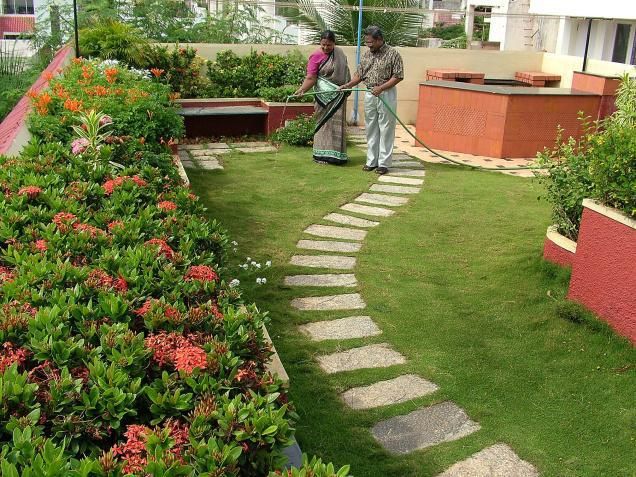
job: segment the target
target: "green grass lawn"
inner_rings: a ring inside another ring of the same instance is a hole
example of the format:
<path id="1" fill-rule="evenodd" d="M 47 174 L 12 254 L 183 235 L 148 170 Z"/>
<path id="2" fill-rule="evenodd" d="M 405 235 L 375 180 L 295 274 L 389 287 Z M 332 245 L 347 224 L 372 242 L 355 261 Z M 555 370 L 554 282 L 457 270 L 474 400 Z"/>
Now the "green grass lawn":
<path id="1" fill-rule="evenodd" d="M 537 201 L 538 187 L 532 180 L 429 163 L 423 191 L 367 235 L 355 272 L 368 308 L 361 312 L 300 312 L 289 307 L 292 297 L 341 293 L 343 289 L 293 289 L 282 284 L 285 274 L 321 272 L 288 265 L 291 255 L 312 253 L 294 248 L 306 225 L 322 223 L 321 218 L 366 190 L 376 177 L 360 170 L 364 160 L 360 148 L 350 147 L 352 159 L 345 168 L 313 165 L 308 149 L 287 148 L 276 154 L 224 156 L 225 171 L 188 170 L 193 188 L 209 209 L 209 216 L 220 220 L 239 244 L 232 261 L 233 270 L 248 257 L 260 262 L 273 260 L 273 267 L 258 273 L 234 272 L 241 281 L 246 299 L 271 312 L 270 332 L 290 378 L 290 393 L 300 416 L 296 435 L 303 451 L 340 465 L 349 463 L 354 476 L 432 476 L 485 447 L 501 441 L 511 446 L 520 457 L 535 464 L 543 476 L 635 476 L 636 468 L 636 350 L 584 313 L 564 302 L 569 273 L 542 262 L 541 251 L 550 213 L 545 203 Z M 375 441 L 369 430 L 377 421 L 446 400 L 455 401 L 482 429 L 468 437 L 405 456 L 388 455 Z M 400 405 L 355 412 L 340 402 L 338 394 L 350 387 L 369 384 L 413 372 L 439 385 L 437 393 Z M 326 375 L 316 366 L 315 355 L 375 342 L 386 342 L 408 358 L 403 366 Z M 364 340 L 313 343 L 297 331 L 296 324 L 358 314 L 370 315 L 382 330 L 382 335 Z M 267 285 L 255 285 L 256 276 L 267 277 Z"/>

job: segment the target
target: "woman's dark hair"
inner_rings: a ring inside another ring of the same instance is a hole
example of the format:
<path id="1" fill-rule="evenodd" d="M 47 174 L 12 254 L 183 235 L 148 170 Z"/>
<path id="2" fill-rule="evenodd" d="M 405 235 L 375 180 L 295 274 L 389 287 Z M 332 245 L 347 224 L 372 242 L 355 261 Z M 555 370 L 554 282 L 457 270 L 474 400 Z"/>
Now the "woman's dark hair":
<path id="1" fill-rule="evenodd" d="M 334 43 L 336 42 L 336 37 L 334 32 L 330 30 L 326 30 L 322 32 L 320 36 L 320 40 L 326 39 Z"/>

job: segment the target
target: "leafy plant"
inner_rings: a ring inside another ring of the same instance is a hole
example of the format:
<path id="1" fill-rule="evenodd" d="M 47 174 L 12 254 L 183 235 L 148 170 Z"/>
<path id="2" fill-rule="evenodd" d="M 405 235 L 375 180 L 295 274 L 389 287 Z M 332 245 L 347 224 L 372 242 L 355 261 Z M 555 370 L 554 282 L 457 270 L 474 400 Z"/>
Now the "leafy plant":
<path id="1" fill-rule="evenodd" d="M 272 140 L 294 146 L 306 146 L 312 144 L 315 126 L 315 121 L 312 116 L 301 116 L 296 119 L 288 121 L 284 127 L 280 128 L 274 133 L 272 135 Z"/>
<path id="2" fill-rule="evenodd" d="M 184 98 L 200 97 L 204 95 L 209 82 L 203 72 L 205 61 L 197 55 L 197 50 L 189 46 L 181 47 L 177 45 L 172 48 L 157 46 L 153 46 L 148 53 L 148 63 L 151 72 L 157 80 L 168 84 L 173 92 Z"/>
<path id="3" fill-rule="evenodd" d="M 135 67 L 143 67 L 149 64 L 147 55 L 149 44 L 141 31 L 130 25 L 114 20 L 103 20 L 98 23 L 89 26 L 80 30 L 79 34 L 80 42 L 80 50 L 83 56 L 118 60 Z"/>

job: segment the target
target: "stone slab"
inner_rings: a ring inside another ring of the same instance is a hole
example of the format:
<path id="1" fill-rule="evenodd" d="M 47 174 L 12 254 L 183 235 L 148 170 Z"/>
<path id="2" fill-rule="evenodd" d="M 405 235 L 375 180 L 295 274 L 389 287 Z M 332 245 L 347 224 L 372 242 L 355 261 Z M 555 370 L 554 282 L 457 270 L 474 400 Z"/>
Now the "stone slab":
<path id="1" fill-rule="evenodd" d="M 353 388 L 341 394 L 341 397 L 348 406 L 354 409 L 367 409 L 400 403 L 433 393 L 438 389 L 438 386 L 416 375 L 409 374 L 400 376 L 390 380 L 378 382 L 368 386 Z"/>
<path id="2" fill-rule="evenodd" d="M 244 147 L 263 147 L 270 146 L 272 145 L 268 142 L 264 141 L 253 141 L 249 142 L 236 142 L 231 144 L 231 146 L 235 148 Z"/>
<path id="3" fill-rule="evenodd" d="M 337 287 L 354 287 L 358 284 L 354 274 L 316 274 L 314 275 L 302 275 L 286 276 L 284 279 L 284 285 L 291 286 L 305 286 L 328 287 L 332 286 Z"/>
<path id="4" fill-rule="evenodd" d="M 191 156 L 185 151 L 183 150 L 179 150 L 178 155 L 179 159 L 183 162 L 184 161 L 189 161 L 191 160 Z"/>
<path id="5" fill-rule="evenodd" d="M 480 429 L 479 425 L 468 418 L 467 414 L 454 403 L 446 401 L 423 409 L 417 410 L 406 415 L 398 416 L 380 422 L 373 427 L 372 434 L 384 448 L 393 453 L 400 454 L 406 454 L 416 450 L 459 439 L 468 435 Z"/>
<path id="6" fill-rule="evenodd" d="M 347 215 L 336 213 L 331 213 L 322 218 L 325 220 L 331 221 L 345 225 L 349 225 L 357 227 L 363 227 L 368 228 L 378 226 L 380 222 L 354 217 Z"/>
<path id="7" fill-rule="evenodd" d="M 422 188 L 403 186 L 385 185 L 377 184 L 373 184 L 370 189 L 373 192 L 381 192 L 403 194 L 415 194 L 419 192 Z"/>
<path id="8" fill-rule="evenodd" d="M 422 169 L 407 169 L 393 168 L 389 168 L 388 176 L 396 176 L 400 177 L 402 176 L 425 177 L 426 171 Z"/>
<path id="9" fill-rule="evenodd" d="M 225 143 L 208 143 L 207 148 L 208 149 L 229 149 L 229 145 Z"/>
<path id="10" fill-rule="evenodd" d="M 256 153 L 275 152 L 277 151 L 276 147 L 269 145 L 267 146 L 244 147 L 235 147 L 234 150 L 239 151 L 243 153 Z"/>
<path id="11" fill-rule="evenodd" d="M 538 477 L 539 473 L 535 467 L 526 461 L 520 459 L 512 449 L 506 444 L 499 443 L 482 450 L 465 460 L 458 462 L 437 477 L 441 477 Z"/>
<path id="12" fill-rule="evenodd" d="M 188 144 L 184 145 L 181 145 L 177 147 L 180 149 L 191 151 L 205 149 L 207 145 L 203 144 Z"/>
<path id="13" fill-rule="evenodd" d="M 331 238 L 355 240 L 363 240 L 368 232 L 361 230 L 343 227 L 319 225 L 311 225 L 303 231 L 308 234 L 322 237 Z"/>
<path id="14" fill-rule="evenodd" d="M 369 316 L 353 316 L 335 320 L 323 321 L 311 323 L 299 326 L 299 330 L 315 341 L 333 340 L 361 338 L 375 336 L 381 334 L 381 331 Z"/>
<path id="15" fill-rule="evenodd" d="M 223 169 L 223 166 L 217 161 L 199 161 L 197 162 L 200 167 L 205 170 L 219 170 Z"/>
<path id="16" fill-rule="evenodd" d="M 320 366 L 326 373 L 331 374 L 339 372 L 370 368 L 382 368 L 404 363 L 406 360 L 401 354 L 391 348 L 389 344 L 385 343 L 381 343 L 352 349 L 342 352 L 335 353 L 318 357 L 318 361 Z"/>
<path id="17" fill-rule="evenodd" d="M 317 268 L 350 269 L 354 269 L 356 262 L 356 258 L 352 257 L 331 255 L 295 255 L 291 257 L 290 263 L 293 265 Z"/>
<path id="18" fill-rule="evenodd" d="M 299 241 L 296 246 L 297 248 L 322 251 L 351 253 L 358 252 L 363 244 L 351 242 L 330 241 L 300 240 Z"/>
<path id="19" fill-rule="evenodd" d="M 417 161 L 394 161 L 390 167 L 391 169 L 396 168 L 418 168 L 423 169 L 423 165 L 421 162 Z"/>
<path id="20" fill-rule="evenodd" d="M 353 203 L 349 203 L 340 207 L 340 209 L 350 212 L 356 213 L 364 215 L 374 216 L 381 217 L 387 217 L 392 215 L 396 212 L 394 210 L 378 207 L 367 206 L 359 204 Z"/>
<path id="21" fill-rule="evenodd" d="M 380 205 L 393 206 L 402 206 L 408 202 L 408 198 L 392 196 L 388 195 L 367 193 L 363 193 L 354 200 L 357 202 L 362 202 Z"/>
<path id="22" fill-rule="evenodd" d="M 388 183 L 408 185 L 422 185 L 424 181 L 421 179 L 412 178 L 404 177 L 398 177 L 387 175 L 383 175 L 378 178 L 379 182 Z"/>
<path id="23" fill-rule="evenodd" d="M 361 309 L 367 307 L 361 296 L 357 293 L 352 294 L 332 295 L 324 296 L 297 298 L 292 300 L 291 305 L 298 310 L 309 310 L 313 311 L 328 310 L 338 310 Z"/>

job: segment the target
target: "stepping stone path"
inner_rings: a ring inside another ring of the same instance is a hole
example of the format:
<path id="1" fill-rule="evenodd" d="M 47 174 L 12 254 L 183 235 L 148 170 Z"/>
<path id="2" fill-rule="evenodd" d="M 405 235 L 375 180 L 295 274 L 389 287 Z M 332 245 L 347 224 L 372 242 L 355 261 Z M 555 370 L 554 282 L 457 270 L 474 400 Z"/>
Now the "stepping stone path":
<path id="1" fill-rule="evenodd" d="M 356 261 L 355 257 L 328 255 L 293 255 L 290 262 L 293 266 L 294 265 L 316 268 L 353 269 Z"/>
<path id="2" fill-rule="evenodd" d="M 369 316 L 354 316 L 335 320 L 318 322 L 299 326 L 301 332 L 309 336 L 312 340 L 316 341 L 331 340 L 335 339 L 339 340 L 357 338 L 362 338 L 381 334 L 381 331 Z"/>
<path id="3" fill-rule="evenodd" d="M 345 403 L 353 409 L 367 409 L 372 408 L 405 402 L 435 392 L 438 388 L 436 385 L 416 375 L 403 375 L 390 380 L 382 381 L 371 385 L 351 389 L 343 393 L 341 396 Z"/>
<path id="4" fill-rule="evenodd" d="M 347 225 L 366 228 L 378 226 L 379 222 L 359 218 L 337 213 L 331 213 L 324 217 L 325 220 Z"/>
<path id="5" fill-rule="evenodd" d="M 228 144 L 224 143 L 190 144 L 180 145 L 178 155 L 184 167 L 189 168 L 193 168 L 198 167 L 205 170 L 222 170 L 223 166 L 218 157 L 236 151 L 246 153 L 259 152 L 257 153 L 274 152 L 278 150 L 268 142 L 257 141 L 259 142 L 245 142 Z"/>
<path id="6" fill-rule="evenodd" d="M 397 212 L 394 208 L 407 205 L 410 196 L 419 193 L 426 174 L 422 162 L 395 151 L 393 164 L 386 175 L 378 176 L 378 182 L 351 202 L 340 206 L 341 211 L 373 218 L 382 218 L 382 222 L 334 212 L 322 218 L 342 226 L 312 224 L 302 232 L 323 239 L 317 240 L 303 238 L 296 243 L 298 249 L 337 253 L 343 255 L 294 255 L 291 260 L 292 265 L 314 268 L 318 267 L 332 270 L 355 269 L 356 259 L 346 254 L 358 252 L 367 233 L 366 228 L 379 227 Z M 379 343 L 348 349 L 317 357 L 318 364 L 325 373 L 353 372 L 359 369 L 396 367 L 394 378 L 350 389 L 341 394 L 342 401 L 349 407 L 360 411 L 407 402 L 437 392 L 438 386 L 415 374 L 400 374 L 400 366 L 408 360 L 388 343 Z M 413 412 L 376 423 L 371 432 L 378 442 L 391 453 L 403 454 L 462 438 L 480 429 L 479 424 L 471 420 L 465 411 L 452 402 L 443 402 L 419 408 Z M 364 339 L 379 336 L 382 332 L 370 316 L 338 316 L 338 312 L 346 310 L 362 310 L 367 307 L 360 293 L 346 293 L 333 295 L 292 298 L 291 306 L 300 312 L 321 311 L 328 314 L 328 319 L 299 325 L 299 331 L 314 341 Z M 482 451 L 448 469 L 442 476 L 447 477 L 481 476 L 485 477 L 498 476 L 534 477 L 537 473 L 532 466 L 518 458 L 506 444 L 498 444 Z M 288 276 L 283 280 L 286 286 L 302 289 L 309 287 L 341 287 L 343 291 L 359 286 L 354 274 L 326 273 Z M 366 149 L 366 139 L 359 135 L 352 140 Z"/>

